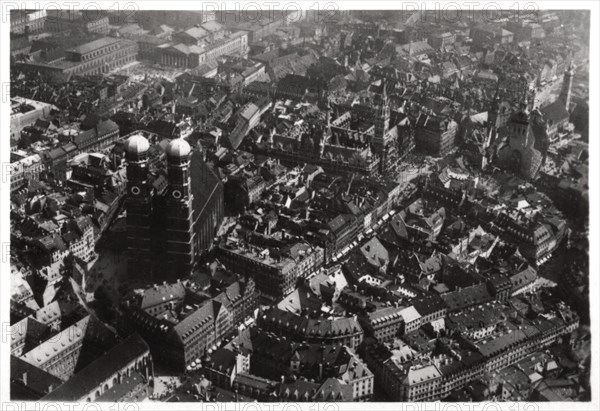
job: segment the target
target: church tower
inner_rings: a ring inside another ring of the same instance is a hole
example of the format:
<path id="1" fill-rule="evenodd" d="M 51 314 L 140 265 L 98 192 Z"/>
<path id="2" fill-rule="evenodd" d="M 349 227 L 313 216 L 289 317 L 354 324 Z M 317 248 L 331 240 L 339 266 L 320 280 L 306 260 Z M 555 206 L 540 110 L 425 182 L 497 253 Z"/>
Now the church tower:
<path id="1" fill-rule="evenodd" d="M 195 257 L 194 251 L 195 237 L 193 222 L 193 196 L 191 188 L 190 167 L 190 159 L 191 149 L 189 144 L 182 138 L 178 138 L 171 141 L 167 147 L 168 182 L 169 186 L 166 203 L 167 220 L 166 227 L 166 249 L 168 270 L 171 276 L 180 277 L 187 276 L 193 268 Z"/>
<path id="2" fill-rule="evenodd" d="M 332 111 L 331 102 L 328 98 L 327 102 L 326 113 L 326 124 L 324 132 L 319 142 L 319 156 L 323 156 L 325 148 L 325 145 L 330 143 L 332 138 L 331 121 L 331 113 Z"/>
<path id="3" fill-rule="evenodd" d="M 386 84 L 385 79 L 382 79 L 381 82 L 382 91 L 381 92 L 381 104 L 378 109 L 376 114 L 375 125 L 375 138 L 383 143 L 385 139 L 385 135 L 389 129 L 390 115 L 390 110 L 389 103 L 387 95 Z"/>
<path id="4" fill-rule="evenodd" d="M 132 278 L 149 278 L 152 265 L 151 259 L 152 194 L 148 181 L 148 156 L 149 141 L 139 133 L 130 137 L 126 142 L 125 149 L 127 164 L 127 193 L 125 203 L 126 214 L 128 273 Z"/>
<path id="5" fill-rule="evenodd" d="M 500 108 L 501 103 L 499 91 L 499 83 L 498 81 L 494 97 L 491 103 L 490 107 L 488 111 L 488 123 L 490 128 L 497 129 L 499 126 L 499 118 L 498 120 Z"/>
<path id="6" fill-rule="evenodd" d="M 572 63 L 569 68 L 565 73 L 563 79 L 562 89 L 559 98 L 564 105 L 568 113 L 570 107 L 572 92 L 572 87 L 574 75 L 574 68 Z"/>
<path id="7" fill-rule="evenodd" d="M 528 111 L 530 112 L 537 108 L 536 99 L 536 92 L 535 87 L 530 87 L 527 92 L 526 97 L 526 103 Z"/>
<path id="8" fill-rule="evenodd" d="M 381 172 L 386 172 L 390 168 L 395 156 L 393 152 L 395 147 L 396 141 L 388 141 L 387 136 L 390 126 L 390 106 L 387 94 L 385 79 L 381 79 L 381 103 L 375 113 L 374 126 L 374 130 L 375 134 L 373 140 L 373 148 L 381 160 L 380 164 Z"/>

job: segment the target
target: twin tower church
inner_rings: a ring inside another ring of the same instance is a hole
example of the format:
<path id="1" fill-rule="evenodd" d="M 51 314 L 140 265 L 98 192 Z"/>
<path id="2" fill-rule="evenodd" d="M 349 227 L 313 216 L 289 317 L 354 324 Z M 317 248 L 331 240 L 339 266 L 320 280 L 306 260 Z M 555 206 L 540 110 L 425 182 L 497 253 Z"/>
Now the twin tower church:
<path id="1" fill-rule="evenodd" d="M 220 180 L 205 162 L 201 151 L 195 150 L 182 138 L 164 140 L 154 146 L 143 134 L 135 134 L 126 140 L 125 151 L 127 163 L 127 193 L 125 202 L 127 230 L 128 275 L 132 282 L 144 284 L 175 280 L 186 277 L 192 272 L 199 258 L 210 246 L 224 215 L 223 185 Z"/>

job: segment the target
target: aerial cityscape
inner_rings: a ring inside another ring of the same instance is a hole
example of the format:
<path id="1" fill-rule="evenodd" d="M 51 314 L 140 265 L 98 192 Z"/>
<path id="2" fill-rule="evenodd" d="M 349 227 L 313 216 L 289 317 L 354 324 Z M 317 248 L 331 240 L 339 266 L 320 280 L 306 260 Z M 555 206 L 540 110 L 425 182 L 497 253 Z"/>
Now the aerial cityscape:
<path id="1" fill-rule="evenodd" d="M 589 93 L 590 11 L 583 10 L 475 13 L 470 18 L 446 19 L 420 12 L 339 10 L 265 13 L 185 10 L 97 10 L 17 9 L 10 11 L 10 357 L 10 399 L 16 401 L 131 402 L 369 402 L 590 401 L 592 397 L 589 256 Z"/>

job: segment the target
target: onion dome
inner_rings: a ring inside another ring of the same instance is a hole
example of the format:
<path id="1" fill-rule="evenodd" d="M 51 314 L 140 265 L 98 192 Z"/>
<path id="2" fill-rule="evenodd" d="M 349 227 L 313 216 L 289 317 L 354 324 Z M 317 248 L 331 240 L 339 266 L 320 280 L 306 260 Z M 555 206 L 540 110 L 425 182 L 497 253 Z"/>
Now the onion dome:
<path id="1" fill-rule="evenodd" d="M 183 158 L 188 156 L 191 152 L 191 148 L 189 144 L 182 138 L 178 138 L 172 140 L 167 147 L 166 152 L 169 157 L 178 158 Z"/>
<path id="2" fill-rule="evenodd" d="M 149 143 L 147 139 L 143 136 L 139 134 L 137 134 L 128 138 L 128 139 L 125 145 L 125 150 L 127 154 L 132 155 L 138 155 L 143 154 L 147 152 L 149 148 Z"/>

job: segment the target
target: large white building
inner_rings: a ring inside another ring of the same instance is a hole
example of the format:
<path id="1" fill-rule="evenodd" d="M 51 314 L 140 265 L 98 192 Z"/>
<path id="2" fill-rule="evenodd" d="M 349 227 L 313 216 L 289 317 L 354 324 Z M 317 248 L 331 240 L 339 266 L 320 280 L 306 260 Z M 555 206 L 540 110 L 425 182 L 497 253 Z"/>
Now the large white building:
<path id="1" fill-rule="evenodd" d="M 172 42 L 158 46 L 156 59 L 162 65 L 184 69 L 193 68 L 206 63 L 211 63 L 221 56 L 227 55 L 236 56 L 246 56 L 249 50 L 248 43 L 248 33 L 244 31 L 238 31 L 230 33 L 223 27 L 215 22 L 210 22 L 199 25 L 178 33 L 174 33 Z"/>
<path id="2" fill-rule="evenodd" d="M 24 128 L 35 123 L 39 119 L 46 117 L 54 107 L 53 105 L 46 103 L 16 96 L 11 98 L 11 106 L 10 125 L 11 141 L 19 141 L 21 130 Z"/>
<path id="3" fill-rule="evenodd" d="M 10 174 L 11 191 L 18 189 L 28 180 L 37 180 L 45 167 L 39 154 L 32 154 L 34 155 L 25 156 L 17 161 L 11 163 Z"/>

